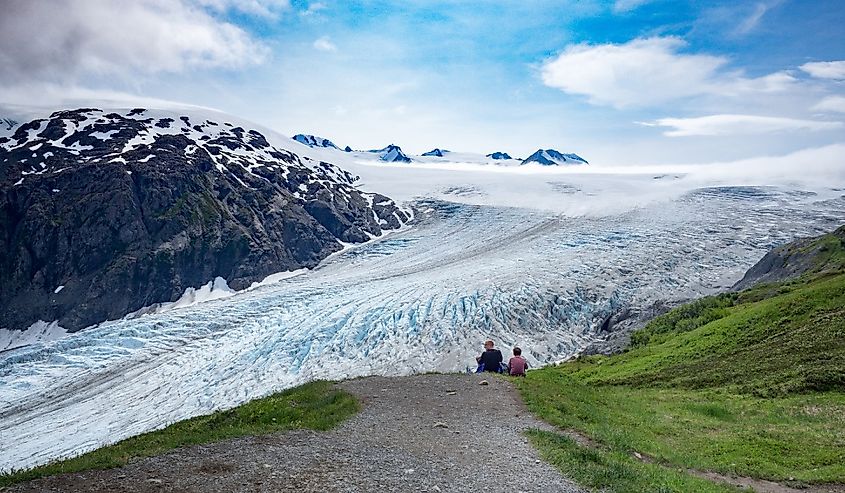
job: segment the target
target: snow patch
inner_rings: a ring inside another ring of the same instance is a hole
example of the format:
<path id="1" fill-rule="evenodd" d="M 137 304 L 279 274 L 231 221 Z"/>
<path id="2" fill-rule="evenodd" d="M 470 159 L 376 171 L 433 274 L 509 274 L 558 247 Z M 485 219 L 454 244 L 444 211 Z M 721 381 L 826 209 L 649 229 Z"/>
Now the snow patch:
<path id="1" fill-rule="evenodd" d="M 36 343 L 42 343 L 52 341 L 60 338 L 66 335 L 67 331 L 58 325 L 58 321 L 47 322 L 39 320 L 23 331 L 19 330 L 0 329 L 0 351 L 4 351 L 21 347 Z"/>
<path id="2" fill-rule="evenodd" d="M 111 139 L 113 135 L 119 131 L 119 129 L 113 129 L 105 132 L 97 131 L 98 132 L 93 132 L 89 134 L 91 137 L 96 138 L 103 141 Z"/>
<path id="3" fill-rule="evenodd" d="M 261 281 L 252 283 L 245 291 L 248 291 L 264 286 L 275 284 L 283 280 L 289 279 L 306 273 L 310 269 L 302 268 L 291 271 L 285 271 L 269 275 Z"/>

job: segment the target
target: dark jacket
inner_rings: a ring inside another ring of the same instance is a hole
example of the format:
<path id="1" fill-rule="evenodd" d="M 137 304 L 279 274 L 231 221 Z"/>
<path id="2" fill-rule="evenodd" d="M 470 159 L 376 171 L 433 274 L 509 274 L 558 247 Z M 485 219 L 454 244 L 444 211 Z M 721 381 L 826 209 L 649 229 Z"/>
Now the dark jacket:
<path id="1" fill-rule="evenodd" d="M 482 353 L 479 360 L 479 364 L 484 364 L 484 371 L 495 372 L 499 372 L 503 357 L 499 349 L 488 349 Z"/>

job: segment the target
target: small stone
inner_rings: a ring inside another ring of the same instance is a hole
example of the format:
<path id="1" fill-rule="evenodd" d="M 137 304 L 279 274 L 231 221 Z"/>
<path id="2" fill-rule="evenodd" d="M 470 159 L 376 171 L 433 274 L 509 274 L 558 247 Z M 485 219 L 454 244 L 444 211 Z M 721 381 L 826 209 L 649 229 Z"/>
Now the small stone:
<path id="1" fill-rule="evenodd" d="M 455 391 L 447 391 L 446 395 L 455 395 L 458 393 Z"/>
<path id="2" fill-rule="evenodd" d="M 542 462 L 538 459 L 536 459 L 535 462 L 536 463 L 538 464 Z"/>
<path id="3" fill-rule="evenodd" d="M 448 428 L 448 426 L 446 423 L 442 422 L 437 422 L 432 426 L 435 428 Z"/>
<path id="4" fill-rule="evenodd" d="M 442 491 L 439 487 L 435 485 L 430 489 L 434 492 L 440 492 Z"/>
<path id="5" fill-rule="evenodd" d="M 272 468 L 272 465 L 270 464 L 265 463 L 264 465 L 263 463 L 263 467 L 268 469 Z"/>
<path id="6" fill-rule="evenodd" d="M 147 481 L 148 483 L 160 485 L 164 482 L 160 479 L 156 478 L 151 478 L 147 479 Z"/>
<path id="7" fill-rule="evenodd" d="M 483 380 L 479 382 L 479 385 L 485 386 L 483 385 L 489 385 L 489 382 L 487 380 Z"/>
<path id="8" fill-rule="evenodd" d="M 416 471 L 415 470 L 411 468 L 412 469 L 406 469 L 404 470 L 405 474 L 412 474 Z"/>
<path id="9" fill-rule="evenodd" d="M 638 452 L 634 452 L 634 456 L 638 459 L 642 460 L 643 456 L 639 453 Z"/>

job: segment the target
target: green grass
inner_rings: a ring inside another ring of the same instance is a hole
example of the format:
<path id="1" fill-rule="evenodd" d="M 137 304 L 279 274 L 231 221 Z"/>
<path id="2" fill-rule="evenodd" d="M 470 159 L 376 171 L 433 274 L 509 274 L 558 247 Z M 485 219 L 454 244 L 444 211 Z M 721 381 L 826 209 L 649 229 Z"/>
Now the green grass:
<path id="1" fill-rule="evenodd" d="M 674 331 L 662 333 L 665 320 L 661 317 L 643 329 L 651 340 L 619 356 L 585 358 L 569 367 L 575 375 L 585 382 L 597 384 L 619 384 L 681 388 L 718 388 L 736 393 L 749 393 L 760 396 L 778 396 L 804 392 L 838 390 L 845 391 L 845 274 L 839 274 L 799 285 L 787 286 L 783 293 L 754 302 L 737 304 L 731 307 L 707 308 L 704 314 L 685 319 L 694 321 Z M 690 330 L 701 319 L 712 320 Z"/>
<path id="2" fill-rule="evenodd" d="M 358 403 L 351 394 L 335 388 L 332 382 L 316 381 L 253 401 L 232 409 L 177 422 L 163 429 L 139 435 L 77 457 L 26 470 L 0 476 L 0 487 L 55 474 L 124 466 L 131 458 L 155 456 L 179 447 L 209 443 L 231 438 L 264 434 L 296 429 L 329 430 L 359 410 Z"/>
<path id="3" fill-rule="evenodd" d="M 639 388 L 630 386 L 586 384 L 567 372 L 562 369 L 534 371 L 519 384 L 528 408 L 547 421 L 562 428 L 580 431 L 615 453 L 630 455 L 635 451 L 653 458 L 658 462 L 673 466 L 778 480 L 794 479 L 807 482 L 844 482 L 845 475 L 845 394 L 832 392 L 768 398 L 706 390 Z"/>
<path id="4" fill-rule="evenodd" d="M 831 269 L 827 258 L 825 272 L 812 274 L 789 282 L 756 287 L 744 292 L 704 298 L 658 317 L 633 336 L 634 346 L 626 353 L 610 357 L 594 356 L 532 372 L 517 384 L 528 407 L 545 420 L 561 428 L 575 430 L 598 442 L 598 449 L 588 449 L 555 434 L 534 433 L 530 437 L 549 460 L 584 485 L 616 492 L 639 491 L 729 491 L 725 485 L 707 486 L 680 470 L 691 469 L 782 481 L 813 483 L 845 483 L 845 274 Z M 631 457 L 634 451 L 653 458 L 655 464 L 645 464 Z"/>
<path id="5" fill-rule="evenodd" d="M 560 469 L 565 475 L 582 485 L 599 490 L 623 493 L 658 493 L 681 492 L 715 493 L 738 492 L 735 488 L 691 476 L 683 472 L 667 469 L 659 465 L 644 463 L 618 451 L 604 451 L 580 446 L 571 438 L 544 431 L 534 430 L 528 432 L 529 438 L 540 451 L 543 458 Z"/>

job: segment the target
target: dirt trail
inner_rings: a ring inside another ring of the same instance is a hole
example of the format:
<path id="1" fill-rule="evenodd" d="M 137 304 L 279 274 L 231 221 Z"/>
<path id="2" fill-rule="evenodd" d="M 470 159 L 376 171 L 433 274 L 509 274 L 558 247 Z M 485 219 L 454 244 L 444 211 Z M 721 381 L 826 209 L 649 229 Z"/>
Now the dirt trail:
<path id="1" fill-rule="evenodd" d="M 530 428 L 552 429 L 529 414 L 511 385 L 504 379 L 474 375 L 448 374 L 394 378 L 374 377 L 343 382 L 338 385 L 356 395 L 363 405 L 362 411 L 332 432 L 299 431 L 230 440 L 208 445 L 183 448 L 159 457 L 142 459 L 118 469 L 70 474 L 46 478 L 11 488 L 7 491 L 70 492 L 274 492 L 279 491 L 312 492 L 521 492 L 577 492 L 582 491 L 551 466 L 542 461 L 521 432 Z M 490 385 L 478 385 L 484 379 Z"/>

